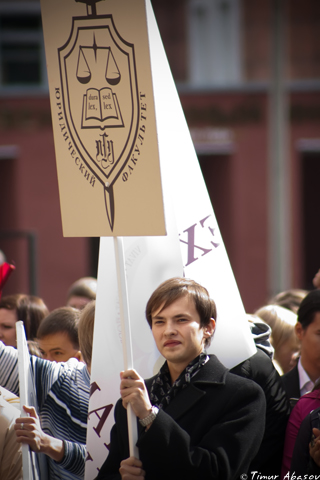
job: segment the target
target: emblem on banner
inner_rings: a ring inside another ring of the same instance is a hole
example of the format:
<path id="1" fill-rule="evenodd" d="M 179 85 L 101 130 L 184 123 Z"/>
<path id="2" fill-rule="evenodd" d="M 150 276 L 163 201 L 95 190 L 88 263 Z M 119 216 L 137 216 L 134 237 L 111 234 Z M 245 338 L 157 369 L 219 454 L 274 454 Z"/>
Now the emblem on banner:
<path id="1" fill-rule="evenodd" d="M 115 215 L 114 185 L 130 158 L 137 135 L 139 124 L 139 97 L 135 59 L 134 45 L 123 39 L 117 29 L 112 15 L 97 15 L 96 4 L 99 0 L 74 0 L 87 4 L 87 17 L 73 17 L 70 35 L 65 44 L 58 49 L 62 96 L 64 113 L 70 134 L 76 148 L 82 159 L 103 186 L 107 214 L 110 227 L 113 231 Z"/>

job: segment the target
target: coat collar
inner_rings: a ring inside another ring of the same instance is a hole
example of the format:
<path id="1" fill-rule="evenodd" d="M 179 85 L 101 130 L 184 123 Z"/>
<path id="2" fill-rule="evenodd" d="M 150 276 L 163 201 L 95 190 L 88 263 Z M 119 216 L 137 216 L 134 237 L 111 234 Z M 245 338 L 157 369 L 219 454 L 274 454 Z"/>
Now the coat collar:
<path id="1" fill-rule="evenodd" d="M 226 375 L 229 370 L 219 361 L 215 355 L 210 355 L 209 361 L 207 362 L 191 380 L 191 384 L 204 384 L 208 383 L 213 384 L 224 384 L 226 379 Z"/>
<path id="2" fill-rule="evenodd" d="M 206 390 L 200 386 L 217 385 L 217 386 L 225 384 L 226 375 L 228 371 L 219 361 L 214 355 L 211 355 L 209 360 L 198 372 L 191 380 L 190 385 L 185 389 L 181 390 L 166 408 L 165 412 L 171 416 L 175 421 L 184 414 L 196 404 L 202 397 L 206 395 Z M 150 388 L 154 377 L 145 381 L 148 391 Z"/>

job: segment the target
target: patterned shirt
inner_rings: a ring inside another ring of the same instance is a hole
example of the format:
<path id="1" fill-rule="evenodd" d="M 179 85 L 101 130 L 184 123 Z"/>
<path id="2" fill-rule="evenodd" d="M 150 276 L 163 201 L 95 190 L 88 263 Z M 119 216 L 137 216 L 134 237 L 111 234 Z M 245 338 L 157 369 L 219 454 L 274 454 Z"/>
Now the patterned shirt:
<path id="1" fill-rule="evenodd" d="M 34 356 L 30 356 L 31 365 L 34 375 L 41 427 L 46 434 L 64 441 L 65 453 L 63 460 L 59 463 L 48 457 L 49 479 L 78 480 L 83 479 L 84 475 L 86 447 L 86 433 L 90 386 L 90 377 L 86 365 L 72 358 L 67 363 L 58 363 L 44 360 Z M 18 359 L 18 351 L 11 347 L 6 347 L 0 340 L 0 385 L 19 396 Z"/>

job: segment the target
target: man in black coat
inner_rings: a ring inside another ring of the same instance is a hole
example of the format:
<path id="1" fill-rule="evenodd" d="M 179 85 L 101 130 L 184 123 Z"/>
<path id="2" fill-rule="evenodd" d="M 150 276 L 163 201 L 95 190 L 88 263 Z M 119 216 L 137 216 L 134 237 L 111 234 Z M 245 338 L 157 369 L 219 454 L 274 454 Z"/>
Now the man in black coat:
<path id="1" fill-rule="evenodd" d="M 122 398 L 118 401 L 115 411 L 115 424 L 112 430 L 110 452 L 96 479 L 159 480 L 208 480 L 212 479 L 235 480 L 243 473 L 247 473 L 250 463 L 258 451 L 264 433 L 265 415 L 265 400 L 263 390 L 255 383 L 232 374 L 213 356 L 208 356 L 203 350 L 209 344 L 215 328 L 216 308 L 207 291 L 194 281 L 176 277 L 165 282 L 152 294 L 147 305 L 146 315 L 159 351 L 167 360 L 158 374 L 145 382 L 135 370 L 129 370 L 121 373 L 120 393 Z M 126 408 L 129 403 L 139 421 L 138 445 L 140 458 L 129 457 Z"/>
<path id="2" fill-rule="evenodd" d="M 281 377 L 288 397 L 294 406 L 294 399 L 298 399 L 306 393 L 312 390 L 315 384 L 320 377 L 320 290 L 314 290 L 309 293 L 302 301 L 298 310 L 297 323 L 295 327 L 295 331 L 301 345 L 300 357 L 296 366 L 290 371 Z"/>

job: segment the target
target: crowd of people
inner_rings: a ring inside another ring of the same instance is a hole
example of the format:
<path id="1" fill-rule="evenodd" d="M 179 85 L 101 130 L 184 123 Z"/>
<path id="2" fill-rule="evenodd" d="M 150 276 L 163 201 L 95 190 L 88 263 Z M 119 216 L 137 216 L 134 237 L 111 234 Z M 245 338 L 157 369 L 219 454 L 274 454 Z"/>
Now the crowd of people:
<path id="1" fill-rule="evenodd" d="M 320 273 L 316 273 L 313 291 L 293 290 L 279 293 L 247 318 L 256 347 L 256 354 L 230 370 L 226 369 L 215 356 L 206 353 L 220 318 L 214 302 L 204 287 L 192 280 L 184 278 L 169 279 L 159 286 L 151 296 L 146 307 L 146 328 L 150 328 L 157 347 L 165 361 L 159 372 L 152 379 L 144 380 L 135 369 L 121 372 L 119 401 L 115 407 L 115 423 L 112 429 L 109 453 L 97 476 L 97 480 L 110 479 L 135 480 L 173 480 L 222 479 L 255 478 L 292 479 L 291 475 L 320 475 Z M 49 312 L 43 300 L 26 294 L 3 295 L 0 303 L 0 478 L 15 480 L 22 479 L 21 445 L 26 444 L 35 452 L 44 454 L 49 479 L 84 480 L 86 452 L 86 437 L 97 280 L 85 277 L 74 283 L 67 294 L 66 305 Z M 23 320 L 27 337 L 36 395 L 35 405 L 20 405 L 19 396 L 18 356 L 14 323 Z M 129 454 L 126 410 L 129 404 L 137 418 L 139 459 Z"/>
<path id="2" fill-rule="evenodd" d="M 93 336 L 96 288 L 97 280 L 92 278 L 83 278 L 71 287 L 67 297 L 67 306 L 71 301 L 79 307 L 65 306 L 54 310 L 50 313 L 41 298 L 28 295 L 13 295 L 3 296 L 0 301 L 0 371 L 1 399 L 6 406 L 0 413 L 8 431 L 3 431 L 5 440 L 2 450 L 0 445 L 1 460 L 0 477 L 7 480 L 22 479 L 22 468 L 21 443 L 27 444 L 34 451 L 45 455 L 49 479 L 83 479 L 86 450 L 86 433 L 90 386 L 90 373 Z M 19 394 L 18 353 L 16 347 L 15 323 L 20 319 L 24 322 L 36 392 L 36 406 L 22 406 L 15 400 Z M 8 457 L 8 447 L 12 453 Z M 11 447 L 14 439 L 14 449 Z"/>

